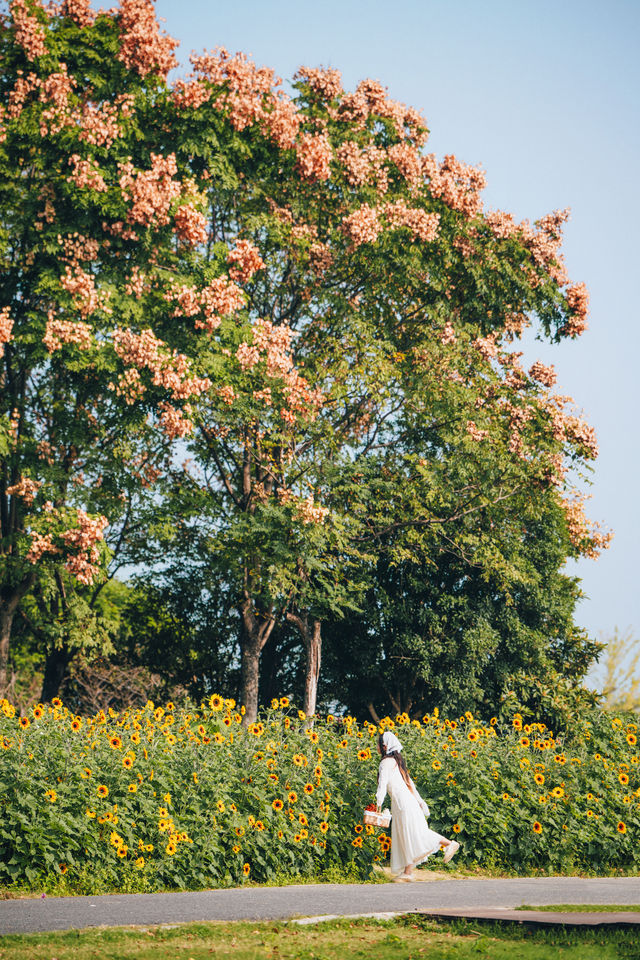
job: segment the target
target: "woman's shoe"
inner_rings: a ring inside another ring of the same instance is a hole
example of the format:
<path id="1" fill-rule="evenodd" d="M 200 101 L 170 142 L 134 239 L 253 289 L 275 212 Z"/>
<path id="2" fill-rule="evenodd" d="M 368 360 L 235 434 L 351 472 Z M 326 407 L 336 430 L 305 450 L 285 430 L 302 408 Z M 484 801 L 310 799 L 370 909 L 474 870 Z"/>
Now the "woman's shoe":
<path id="1" fill-rule="evenodd" d="M 393 877 L 393 882 L 403 883 L 406 882 L 413 882 L 413 876 L 411 875 L 402 874 L 394 878 Z"/>
<path id="2" fill-rule="evenodd" d="M 460 844 L 456 841 L 452 840 L 449 844 L 445 849 L 443 861 L 445 864 L 449 862 L 457 852 L 460 848 Z"/>

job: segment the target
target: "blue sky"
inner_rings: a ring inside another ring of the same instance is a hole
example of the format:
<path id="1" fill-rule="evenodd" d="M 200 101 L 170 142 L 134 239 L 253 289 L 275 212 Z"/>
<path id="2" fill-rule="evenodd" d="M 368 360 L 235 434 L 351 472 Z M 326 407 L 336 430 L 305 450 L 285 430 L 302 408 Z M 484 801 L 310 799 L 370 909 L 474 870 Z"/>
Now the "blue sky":
<path id="1" fill-rule="evenodd" d="M 590 329 L 577 341 L 553 346 L 529 341 L 526 346 L 527 357 L 554 363 L 559 375 L 558 392 L 570 394 L 596 429 L 600 446 L 587 513 L 615 530 L 613 546 L 597 561 L 584 560 L 570 567 L 582 580 L 585 594 L 576 619 L 595 636 L 618 626 L 640 628 L 636 549 L 640 527 L 638 496 L 639 333 L 636 281 L 640 276 L 637 234 L 640 218 L 638 186 L 640 61 L 637 55 L 640 9 L 638 2 L 574 0 L 459 0 L 329 1 L 319 4 L 305 0 L 236 0 L 232 3 L 212 3 L 207 0 L 157 0 L 157 12 L 169 33 L 181 42 L 177 55 L 186 66 L 189 53 L 218 45 L 252 54 L 257 63 L 273 67 L 286 81 L 300 65 L 340 68 L 347 89 L 367 77 L 382 80 L 391 96 L 423 111 L 432 132 L 428 148 L 439 156 L 449 153 L 485 169 L 488 179 L 484 205 L 534 220 L 556 208 L 572 207 L 572 218 L 566 226 L 564 251 L 572 281 L 585 281 L 591 293 Z"/>

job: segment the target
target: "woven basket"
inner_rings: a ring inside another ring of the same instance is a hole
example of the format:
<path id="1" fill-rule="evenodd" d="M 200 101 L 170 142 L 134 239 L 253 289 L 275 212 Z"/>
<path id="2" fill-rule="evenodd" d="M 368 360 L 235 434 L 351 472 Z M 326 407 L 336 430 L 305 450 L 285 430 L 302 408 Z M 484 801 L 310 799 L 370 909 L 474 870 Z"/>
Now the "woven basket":
<path id="1" fill-rule="evenodd" d="M 389 810 L 385 810 L 380 812 L 369 810 L 365 810 L 363 816 L 363 820 L 365 824 L 375 826 L 386 828 L 389 826 L 391 819 L 391 814 Z"/>

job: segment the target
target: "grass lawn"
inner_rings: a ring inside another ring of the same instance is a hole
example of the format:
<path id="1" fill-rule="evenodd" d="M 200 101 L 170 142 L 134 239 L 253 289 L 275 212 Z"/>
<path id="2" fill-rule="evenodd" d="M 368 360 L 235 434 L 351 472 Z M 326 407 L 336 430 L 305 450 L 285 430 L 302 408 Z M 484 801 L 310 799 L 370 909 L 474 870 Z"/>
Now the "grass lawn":
<path id="1" fill-rule="evenodd" d="M 600 904 L 596 905 L 584 904 L 560 904 L 556 905 L 522 905 L 516 908 L 517 910 L 534 911 L 561 912 L 585 912 L 589 913 L 594 912 L 640 912 L 640 904 L 626 904 L 618 905 Z"/>
<path id="2" fill-rule="evenodd" d="M 0 940 L 0 960 L 161 960 L 214 960 L 219 957 L 241 960 L 400 960 L 455 958 L 510 960 L 547 960 L 551 956 L 577 960 L 607 960 L 620 957 L 638 957 L 635 946 L 636 935 L 629 931 L 525 931 L 515 926 L 483 925 L 482 931 L 465 922 L 441 924 L 429 919 L 411 915 L 390 921 L 332 921 L 310 926 L 276 923 L 235 923 L 197 924 L 124 930 L 116 929 L 15 936 L 6 936 Z"/>

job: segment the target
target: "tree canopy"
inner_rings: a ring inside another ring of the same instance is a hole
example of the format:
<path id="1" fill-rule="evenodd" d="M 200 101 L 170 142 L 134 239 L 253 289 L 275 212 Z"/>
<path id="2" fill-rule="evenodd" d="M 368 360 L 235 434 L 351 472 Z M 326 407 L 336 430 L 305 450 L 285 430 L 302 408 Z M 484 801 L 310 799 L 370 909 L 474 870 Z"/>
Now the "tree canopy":
<path id="1" fill-rule="evenodd" d="M 416 111 L 390 99 L 380 82 L 368 80 L 345 92 L 338 71 L 300 68 L 289 97 L 272 71 L 222 49 L 191 56 L 192 74 L 169 84 L 176 43 L 160 31 L 150 0 L 122 0 L 118 8 L 95 14 L 85 0 L 43 6 L 35 0 L 14 0 L 1 29 L 4 107 L 0 163 L 3 173 L 1 338 L 4 348 L 2 427 L 2 671 L 6 671 L 13 618 L 28 594 L 36 598 L 41 621 L 58 624 L 46 638 L 53 686 L 70 655 L 93 644 L 107 649 L 92 612 L 104 579 L 135 563 L 152 586 L 183 562 L 200 576 L 200 597 L 217 590 L 236 623 L 243 700 L 250 720 L 257 711 L 260 656 L 275 628 L 295 628 L 307 653 L 305 711 L 314 712 L 323 623 L 355 640 L 348 618 L 364 616 L 371 632 L 385 606 L 414 611 L 421 646 L 435 643 L 415 605 L 425 604 L 443 629 L 450 624 L 433 592 L 437 585 L 454 596 L 458 579 L 491 585 L 492 615 L 475 613 L 453 642 L 498 654 L 495 607 L 525 617 L 513 596 L 548 577 L 558 585 L 537 598 L 550 612 L 564 589 L 556 574 L 566 555 L 595 554 L 608 538 L 587 520 L 571 485 L 597 451 L 593 431 L 553 389 L 557 374 L 539 361 L 525 370 L 516 343 L 528 325 L 550 340 L 577 336 L 586 328 L 587 288 L 569 281 L 560 252 L 563 210 L 532 224 L 483 207 L 484 172 L 447 155 L 442 161 L 426 151 L 428 124 Z M 554 560 L 536 556 L 531 530 L 549 521 Z M 397 583 L 411 584 L 411 601 L 405 606 Z"/>

